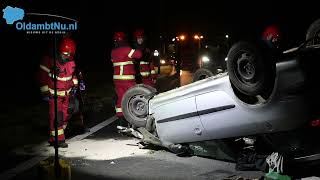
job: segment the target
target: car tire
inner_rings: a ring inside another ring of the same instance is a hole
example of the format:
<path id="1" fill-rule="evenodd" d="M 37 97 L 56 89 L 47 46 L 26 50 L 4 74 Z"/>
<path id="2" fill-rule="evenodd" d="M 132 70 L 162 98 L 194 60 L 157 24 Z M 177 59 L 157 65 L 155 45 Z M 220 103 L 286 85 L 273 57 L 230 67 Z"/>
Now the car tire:
<path id="1" fill-rule="evenodd" d="M 139 84 L 140 87 L 143 87 L 148 89 L 153 93 L 157 93 L 157 89 L 151 86 L 144 84 Z"/>
<path id="2" fill-rule="evenodd" d="M 263 58 L 261 52 L 253 44 L 246 42 L 238 42 L 232 46 L 228 53 L 227 67 L 229 76 L 231 82 L 234 86 L 236 88 L 242 93 L 249 96 L 254 96 L 258 95 L 263 94 L 267 91 L 269 92 L 272 87 L 272 83 L 274 80 L 275 74 L 273 66 L 272 60 Z"/>
<path id="3" fill-rule="evenodd" d="M 214 73 L 208 69 L 204 68 L 201 68 L 197 70 L 196 71 L 193 75 L 193 82 L 199 81 L 200 80 L 205 79 L 214 75 Z"/>
<path id="4" fill-rule="evenodd" d="M 147 122 L 148 108 L 148 103 L 150 98 L 155 95 L 155 93 L 154 88 L 141 84 L 139 84 L 129 89 L 128 90 L 123 97 L 121 105 L 122 105 L 122 111 L 125 118 L 128 122 L 136 127 L 145 127 Z"/>
<path id="5" fill-rule="evenodd" d="M 308 40 L 316 36 L 317 38 L 314 39 L 309 42 L 308 41 L 308 45 L 311 45 L 320 44 L 320 19 L 319 19 L 315 21 L 309 26 L 309 27 L 306 34 L 306 40 Z"/>

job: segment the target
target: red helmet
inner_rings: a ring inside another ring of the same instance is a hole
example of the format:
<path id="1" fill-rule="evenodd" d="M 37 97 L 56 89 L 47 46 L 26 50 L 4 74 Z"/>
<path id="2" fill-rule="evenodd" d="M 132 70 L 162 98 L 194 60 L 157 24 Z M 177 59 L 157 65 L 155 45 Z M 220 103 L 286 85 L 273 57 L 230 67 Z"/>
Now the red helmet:
<path id="1" fill-rule="evenodd" d="M 60 43 L 59 48 L 59 52 L 62 53 L 67 53 L 71 55 L 74 55 L 76 50 L 76 45 L 74 41 L 72 39 L 68 38 L 64 38 Z"/>
<path id="2" fill-rule="evenodd" d="M 278 27 L 273 25 L 272 26 L 268 26 L 264 31 L 262 36 L 264 40 L 269 40 L 274 41 L 274 39 L 278 40 L 280 37 L 280 31 Z"/>
<path id="3" fill-rule="evenodd" d="M 114 33 L 114 38 L 113 36 L 114 41 L 124 41 L 126 37 L 125 33 L 120 31 Z"/>
<path id="4" fill-rule="evenodd" d="M 142 29 L 138 29 L 134 32 L 134 37 L 136 38 L 140 38 L 138 37 L 143 38 L 144 36 L 144 30 Z"/>

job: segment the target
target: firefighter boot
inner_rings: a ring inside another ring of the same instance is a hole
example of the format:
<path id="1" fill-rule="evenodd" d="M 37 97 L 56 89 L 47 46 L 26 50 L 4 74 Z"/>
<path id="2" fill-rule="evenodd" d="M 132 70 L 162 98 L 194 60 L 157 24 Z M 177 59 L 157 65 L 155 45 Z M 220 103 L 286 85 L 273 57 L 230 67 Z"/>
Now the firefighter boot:
<path id="1" fill-rule="evenodd" d="M 58 147 L 63 148 L 67 148 L 68 146 L 67 142 L 66 144 L 65 141 L 58 141 Z M 54 146 L 55 143 L 53 142 L 49 142 L 50 146 Z"/>
<path id="2" fill-rule="evenodd" d="M 128 123 L 125 119 L 124 117 L 118 117 L 118 126 L 126 127 L 130 127 L 128 125 Z"/>

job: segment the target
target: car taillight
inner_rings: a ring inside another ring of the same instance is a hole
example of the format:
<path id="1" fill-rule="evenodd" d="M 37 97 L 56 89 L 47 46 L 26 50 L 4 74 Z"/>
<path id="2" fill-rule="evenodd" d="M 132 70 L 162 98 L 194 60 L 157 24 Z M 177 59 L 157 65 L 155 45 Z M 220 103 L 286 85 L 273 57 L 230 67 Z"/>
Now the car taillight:
<path id="1" fill-rule="evenodd" d="M 316 119 L 318 120 L 314 120 L 310 122 L 310 125 L 314 127 L 319 126 L 320 126 L 320 119 Z"/>

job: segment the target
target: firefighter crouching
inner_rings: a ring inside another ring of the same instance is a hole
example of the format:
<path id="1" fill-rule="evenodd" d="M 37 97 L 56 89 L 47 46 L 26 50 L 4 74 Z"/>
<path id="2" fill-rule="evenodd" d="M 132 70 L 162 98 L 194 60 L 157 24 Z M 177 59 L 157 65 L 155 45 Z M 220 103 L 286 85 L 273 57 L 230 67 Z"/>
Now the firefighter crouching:
<path id="1" fill-rule="evenodd" d="M 76 50 L 76 45 L 73 40 L 69 38 L 65 38 L 60 42 L 59 47 L 59 52 L 56 63 L 56 75 L 57 83 L 56 81 L 57 95 L 57 109 L 58 131 L 58 146 L 64 148 L 68 147 L 68 144 L 65 143 L 65 135 L 64 130 L 67 125 L 68 116 L 69 98 L 70 93 L 74 87 L 78 87 L 78 80 L 74 73 L 75 73 L 75 63 L 73 58 Z M 48 142 L 52 147 L 54 144 L 55 138 L 55 129 L 54 123 L 55 119 L 54 84 L 54 61 L 52 57 L 45 57 L 40 65 L 40 75 L 39 73 L 40 83 L 41 87 L 40 88 L 43 97 L 47 99 L 49 104 L 49 112 L 50 130 L 49 134 L 50 137 Z"/>
<path id="2" fill-rule="evenodd" d="M 128 43 L 124 32 L 115 32 L 113 39 L 114 41 L 114 47 L 111 52 L 111 58 L 113 65 L 114 70 L 113 79 L 117 98 L 115 110 L 116 110 L 116 114 L 118 118 L 118 122 L 120 126 L 125 126 L 127 122 L 125 120 L 122 112 L 121 103 L 123 96 L 128 89 L 136 84 L 135 79 L 135 75 L 136 73 L 133 61 L 137 59 L 141 58 L 142 54 L 140 50 L 136 50 L 131 48 Z"/>

